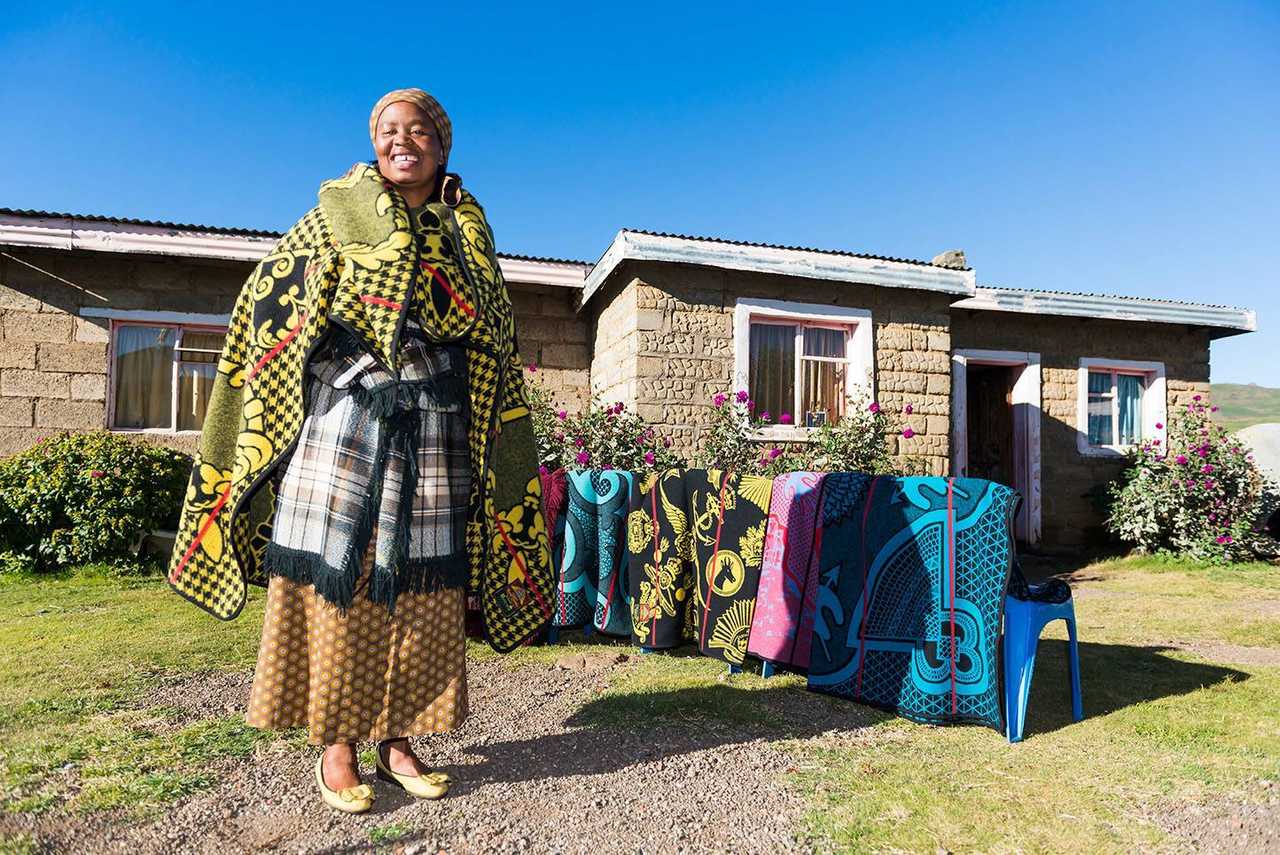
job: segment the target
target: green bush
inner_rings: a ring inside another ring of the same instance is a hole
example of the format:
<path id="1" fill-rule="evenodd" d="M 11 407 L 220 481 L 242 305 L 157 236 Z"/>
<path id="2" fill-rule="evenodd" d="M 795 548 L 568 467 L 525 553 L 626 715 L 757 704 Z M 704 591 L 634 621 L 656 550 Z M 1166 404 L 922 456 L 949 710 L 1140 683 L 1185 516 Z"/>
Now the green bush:
<path id="1" fill-rule="evenodd" d="M 1169 419 L 1166 448 L 1157 440 L 1149 440 L 1130 452 L 1125 469 L 1108 488 L 1111 503 L 1107 526 L 1112 533 L 1142 552 L 1185 556 L 1218 564 L 1253 558 L 1260 543 L 1255 527 L 1260 505 L 1262 482 L 1248 449 L 1211 418 L 1212 409 L 1196 395 L 1192 403 Z"/>
<path id="2" fill-rule="evenodd" d="M 541 464 L 551 470 L 561 467 L 574 471 L 586 469 L 613 469 L 639 472 L 654 471 L 687 465 L 672 450 L 670 437 L 659 437 L 657 430 L 636 414 L 627 411 L 623 403 L 618 402 L 605 406 L 594 396 L 586 412 L 575 414 L 556 408 L 549 396 L 537 383 L 528 382 L 527 393 Z"/>
<path id="3" fill-rule="evenodd" d="M 851 397 L 844 417 L 838 421 L 826 423 L 812 430 L 805 441 L 771 441 L 754 438 L 757 431 L 776 425 L 792 424 L 792 414 L 757 413 L 745 389 L 733 393 L 721 392 L 713 396 L 714 416 L 703 437 L 699 458 L 703 466 L 774 477 L 790 471 L 813 471 L 826 472 L 849 471 L 882 474 L 907 474 L 921 469 L 919 462 L 909 457 L 895 459 L 889 450 L 888 437 L 900 432 L 905 437 L 912 436 L 911 428 L 899 426 L 898 419 L 865 394 Z"/>
<path id="4" fill-rule="evenodd" d="M 132 559 L 141 538 L 152 529 L 174 529 L 193 461 L 187 455 L 103 431 L 81 434 L 66 433 L 45 439 L 23 452 L 0 461 L 0 568 L 10 570 L 46 571 L 67 565 Z"/>

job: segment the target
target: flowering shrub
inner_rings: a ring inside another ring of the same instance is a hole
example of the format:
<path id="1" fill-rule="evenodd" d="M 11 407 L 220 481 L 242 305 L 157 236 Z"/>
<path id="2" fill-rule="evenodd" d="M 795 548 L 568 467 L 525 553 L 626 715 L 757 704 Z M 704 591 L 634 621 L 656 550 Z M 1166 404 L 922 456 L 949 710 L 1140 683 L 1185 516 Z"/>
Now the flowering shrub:
<path id="1" fill-rule="evenodd" d="M 633 471 L 652 471 L 687 465 L 672 451 L 670 437 L 659 437 L 656 429 L 618 402 L 604 406 L 594 396 L 586 413 L 574 415 L 555 407 L 544 390 L 535 383 L 529 383 L 528 392 L 540 462 L 548 470 L 564 467 L 575 471 L 585 469 L 613 469 Z"/>
<path id="2" fill-rule="evenodd" d="M 1175 414 L 1169 422 L 1167 448 L 1157 440 L 1148 440 L 1131 452 L 1125 469 L 1109 487 L 1111 506 L 1107 524 L 1110 531 L 1143 552 L 1176 554 L 1219 563 L 1253 557 L 1258 535 L 1254 530 L 1260 502 L 1261 480 L 1247 447 L 1210 418 L 1213 410 L 1197 395 L 1186 409 Z"/>
<path id="3" fill-rule="evenodd" d="M 851 397 L 844 417 L 838 421 L 825 423 L 810 432 L 808 441 L 769 441 L 752 438 L 757 430 L 775 425 L 793 424 L 792 414 L 756 413 L 754 405 L 745 389 L 731 393 L 721 392 L 713 396 L 714 418 L 703 435 L 700 459 L 705 467 L 772 476 L 791 471 L 856 471 L 883 474 L 900 472 L 885 440 L 895 432 L 909 438 L 913 433 L 910 427 L 898 428 L 896 419 L 866 394 Z"/>
<path id="4" fill-rule="evenodd" d="M 0 566 L 11 569 L 48 570 L 62 565 L 130 559 L 141 536 L 156 528 L 175 529 L 192 462 L 187 455 L 103 431 L 83 434 L 63 434 L 42 440 L 28 450 L 0 461 Z"/>

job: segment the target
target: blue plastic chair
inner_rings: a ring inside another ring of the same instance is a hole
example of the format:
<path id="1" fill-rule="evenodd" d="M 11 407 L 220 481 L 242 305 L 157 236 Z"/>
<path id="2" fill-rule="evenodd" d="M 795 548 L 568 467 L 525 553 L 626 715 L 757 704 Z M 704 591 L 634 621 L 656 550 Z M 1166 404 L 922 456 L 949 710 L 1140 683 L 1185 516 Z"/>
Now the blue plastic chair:
<path id="1" fill-rule="evenodd" d="M 1074 721 L 1082 721 L 1083 715 L 1075 615 L 1069 588 L 1059 582 L 1053 590 L 1048 586 L 1028 585 L 1030 599 L 1021 599 L 1008 594 L 1005 599 L 1005 627 L 1003 651 L 1005 682 L 1006 734 L 1010 742 L 1022 741 L 1028 702 L 1040 634 L 1046 625 L 1055 620 L 1065 620 L 1069 638 L 1069 663 L 1072 697 L 1072 712 Z M 1044 597 L 1066 587 L 1065 601 L 1059 596 Z"/>

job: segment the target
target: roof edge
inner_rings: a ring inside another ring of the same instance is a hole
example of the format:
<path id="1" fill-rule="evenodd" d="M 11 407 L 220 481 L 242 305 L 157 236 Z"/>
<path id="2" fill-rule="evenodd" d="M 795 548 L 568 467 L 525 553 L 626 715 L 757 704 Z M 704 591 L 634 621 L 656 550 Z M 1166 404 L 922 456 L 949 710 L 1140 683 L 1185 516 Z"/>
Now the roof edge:
<path id="1" fill-rule="evenodd" d="M 627 260 L 679 263 L 841 282 L 934 291 L 971 297 L 977 288 L 973 269 L 958 270 L 925 263 L 825 250 L 743 243 L 725 240 L 664 234 L 622 229 L 585 278 L 582 306 L 588 302 L 621 263 Z"/>
<path id="2" fill-rule="evenodd" d="M 978 286 L 973 296 L 953 302 L 952 307 L 972 310 L 1096 318 L 1127 321 L 1182 324 L 1207 327 L 1220 332 L 1215 338 L 1257 331 L 1256 311 L 1245 308 L 1163 300 L 1151 298 L 1045 291 L 999 287 Z"/>

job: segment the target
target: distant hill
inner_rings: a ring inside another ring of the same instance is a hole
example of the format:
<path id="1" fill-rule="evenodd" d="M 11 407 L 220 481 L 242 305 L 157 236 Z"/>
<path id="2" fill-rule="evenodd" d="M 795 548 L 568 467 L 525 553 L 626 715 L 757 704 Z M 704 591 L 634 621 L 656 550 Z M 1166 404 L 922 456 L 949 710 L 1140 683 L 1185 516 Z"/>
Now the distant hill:
<path id="1" fill-rule="evenodd" d="M 1259 423 L 1280 423 L 1280 389 L 1248 384 L 1213 383 L 1211 387 L 1211 402 L 1218 406 L 1217 420 L 1227 428 L 1233 431 Z"/>

